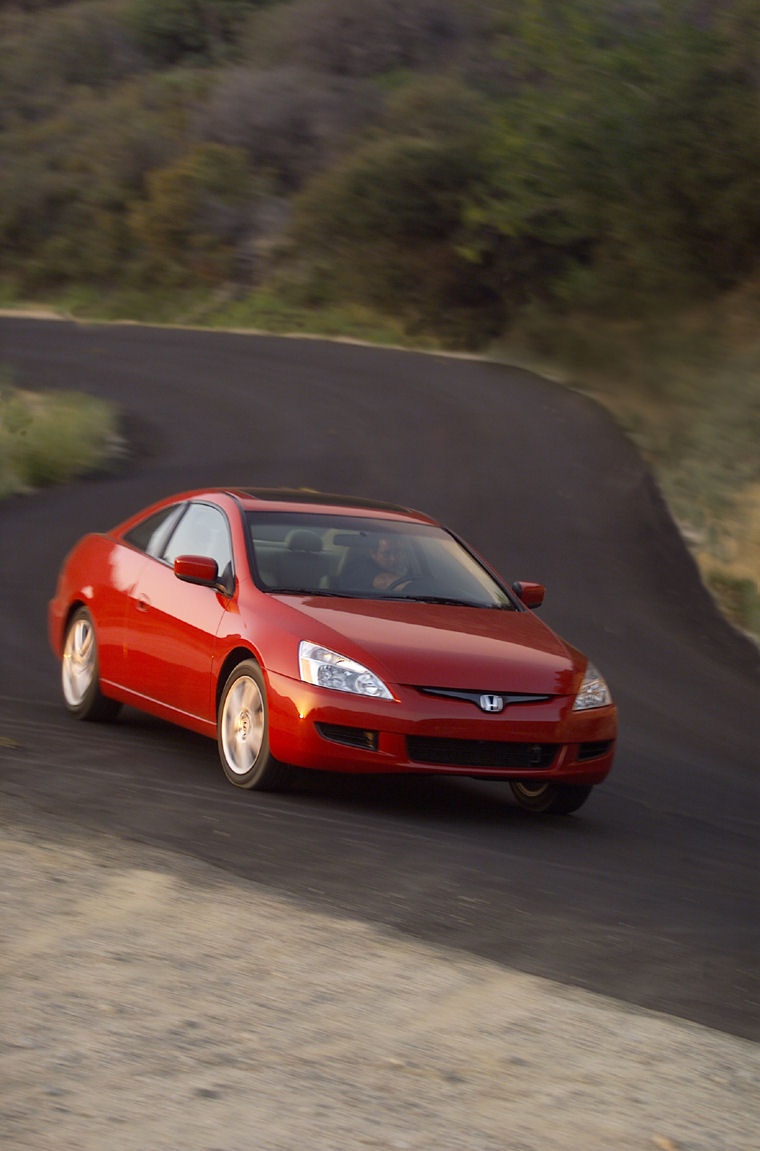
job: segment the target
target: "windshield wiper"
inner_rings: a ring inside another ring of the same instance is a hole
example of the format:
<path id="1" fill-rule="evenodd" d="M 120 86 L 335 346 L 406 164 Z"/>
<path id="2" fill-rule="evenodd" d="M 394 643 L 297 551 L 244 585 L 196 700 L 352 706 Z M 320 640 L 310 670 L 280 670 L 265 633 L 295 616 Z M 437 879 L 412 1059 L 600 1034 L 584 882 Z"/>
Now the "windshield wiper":
<path id="1" fill-rule="evenodd" d="M 333 597 L 344 598 L 346 593 L 319 588 L 306 588 L 277 586 L 264 588 L 268 594 L 287 594 L 307 596 L 314 596 Z"/>
<path id="2" fill-rule="evenodd" d="M 511 606 L 507 604 L 503 605 L 495 603 L 486 603 L 474 601 L 470 601 L 457 598 L 433 595 L 417 595 L 405 596 L 388 596 L 384 598 L 402 602 L 416 602 L 454 606 L 461 606 L 484 609 L 500 608 Z"/>
<path id="3" fill-rule="evenodd" d="M 510 604 L 486 603 L 464 600 L 459 598 L 431 595 L 386 595 L 381 592 L 366 592 L 338 591 L 320 588 L 306 588 L 277 586 L 265 588 L 267 594 L 286 595 L 293 595 L 350 599 L 364 599 L 379 602 L 413 602 L 452 606 L 461 606 L 480 609 L 513 610 Z"/>

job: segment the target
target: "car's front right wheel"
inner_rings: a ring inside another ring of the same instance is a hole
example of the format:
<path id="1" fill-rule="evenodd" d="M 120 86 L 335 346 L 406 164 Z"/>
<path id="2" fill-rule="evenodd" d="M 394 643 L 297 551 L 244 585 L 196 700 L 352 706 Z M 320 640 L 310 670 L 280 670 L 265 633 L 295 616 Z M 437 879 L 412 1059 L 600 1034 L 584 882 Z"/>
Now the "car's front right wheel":
<path id="1" fill-rule="evenodd" d="M 515 799 L 521 808 L 539 814 L 569 814 L 580 808 L 591 795 L 592 786 L 564 784 L 549 782 L 516 781 L 510 784 Z"/>
<path id="2" fill-rule="evenodd" d="M 269 746 L 268 712 L 265 681 L 260 666 L 251 658 L 242 662 L 235 667 L 226 681 L 219 703 L 217 728 L 220 759 L 227 779 L 236 786 L 244 789 L 275 790 L 286 785 L 291 775 L 290 769 L 272 756 Z"/>
<path id="3" fill-rule="evenodd" d="M 71 715 L 84 720 L 111 720 L 118 712 L 121 706 L 118 702 L 104 696 L 100 689 L 97 640 L 94 623 L 89 610 L 84 606 L 79 606 L 69 620 L 64 639 L 61 664 L 61 686 L 65 704 Z"/>

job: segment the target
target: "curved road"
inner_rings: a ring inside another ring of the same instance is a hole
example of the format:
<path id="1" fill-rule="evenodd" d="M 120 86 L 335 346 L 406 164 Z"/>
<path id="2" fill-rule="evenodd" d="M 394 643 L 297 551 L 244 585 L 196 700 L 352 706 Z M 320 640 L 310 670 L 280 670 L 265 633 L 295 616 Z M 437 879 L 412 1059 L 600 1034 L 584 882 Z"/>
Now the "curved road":
<path id="1" fill-rule="evenodd" d="M 760 1035 L 757 854 L 760 763 L 760 656 L 716 612 L 640 458 L 603 412 L 588 400 L 524 372 L 479 362 L 316 341 L 0 318 L 0 361 L 23 387 L 81 389 L 116 400 L 124 411 L 133 453 L 121 472 L 0 504 L 0 790 L 41 811 L 58 811 L 78 825 L 187 852 L 301 900 L 553 978 L 754 1038 Z M 412 504 L 437 516 L 468 538 L 509 578 L 537 579 L 549 585 L 544 617 L 603 667 L 621 709 L 622 733 L 614 772 L 578 815 L 562 820 L 531 819 L 512 806 L 505 786 L 469 781 L 308 776 L 287 795 L 243 794 L 225 784 L 212 743 L 130 711 L 112 728 L 74 724 L 58 702 L 57 669 L 46 645 L 45 610 L 63 554 L 83 532 L 109 527 L 159 495 L 208 482 L 314 487 Z"/>

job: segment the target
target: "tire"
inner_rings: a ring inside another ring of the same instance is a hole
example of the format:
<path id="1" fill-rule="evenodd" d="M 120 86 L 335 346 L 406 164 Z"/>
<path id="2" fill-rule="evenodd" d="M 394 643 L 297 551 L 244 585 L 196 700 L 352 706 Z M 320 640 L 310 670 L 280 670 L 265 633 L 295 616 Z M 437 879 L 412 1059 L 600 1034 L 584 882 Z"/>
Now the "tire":
<path id="1" fill-rule="evenodd" d="M 262 671 L 253 659 L 242 662 L 234 668 L 227 680 L 220 699 L 217 725 L 219 754 L 226 778 L 235 786 L 246 789 L 275 790 L 285 787 L 291 776 L 290 769 L 272 756 L 269 748 L 266 688 Z"/>
<path id="2" fill-rule="evenodd" d="M 569 814 L 579 809 L 590 796 L 593 787 L 585 785 L 576 785 L 542 782 L 512 781 L 510 785 L 518 805 L 525 810 L 540 814 Z"/>
<path id="3" fill-rule="evenodd" d="M 104 696 L 100 690 L 97 640 L 92 616 L 87 608 L 81 606 L 73 614 L 68 624 L 65 636 L 61 665 L 61 684 L 65 706 L 71 715 L 82 720 L 93 721 L 107 721 L 113 719 L 120 709 L 120 703 Z"/>

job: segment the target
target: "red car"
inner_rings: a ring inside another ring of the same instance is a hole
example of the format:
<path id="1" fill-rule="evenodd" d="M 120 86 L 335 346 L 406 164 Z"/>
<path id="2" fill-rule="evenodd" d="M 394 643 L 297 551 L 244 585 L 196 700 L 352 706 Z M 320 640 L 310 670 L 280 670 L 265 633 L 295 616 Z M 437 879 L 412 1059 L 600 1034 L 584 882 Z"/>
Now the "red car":
<path id="1" fill-rule="evenodd" d="M 583 655 L 556 636 L 532 611 L 542 603 L 545 588 L 534 583 L 505 584 L 464 542 L 428 517 L 400 507 L 305 492 L 219 489 L 181 494 L 158 503 L 105 534 L 86 535 L 66 558 L 49 611 L 50 642 L 61 663 L 63 696 L 69 712 L 82 719 L 107 719 L 125 703 L 217 739 L 224 774 L 238 787 L 272 789 L 286 782 L 290 766 L 337 771 L 441 773 L 509 781 L 518 803 L 533 812 L 569 812 L 578 808 L 611 768 L 616 737 L 617 713 L 604 680 Z"/>

